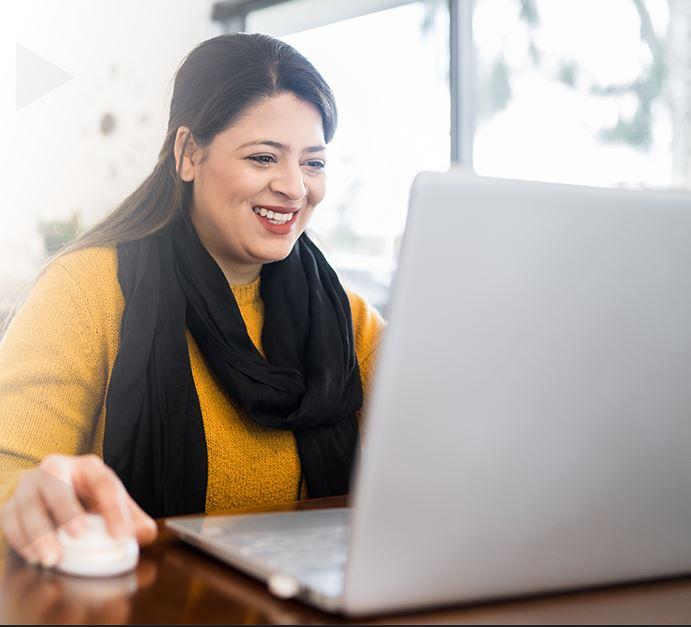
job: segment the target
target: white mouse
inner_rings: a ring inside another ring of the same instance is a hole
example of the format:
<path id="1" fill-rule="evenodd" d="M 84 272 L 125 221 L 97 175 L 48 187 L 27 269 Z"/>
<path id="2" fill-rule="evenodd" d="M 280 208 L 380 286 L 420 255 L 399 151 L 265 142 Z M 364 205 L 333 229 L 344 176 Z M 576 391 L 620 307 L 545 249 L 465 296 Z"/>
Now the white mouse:
<path id="1" fill-rule="evenodd" d="M 105 577 L 119 575 L 133 570 L 138 563 L 139 553 L 138 543 L 134 537 L 128 537 L 121 540 L 116 540 L 108 533 L 102 516 L 94 514 L 85 514 L 86 528 L 78 537 L 70 535 L 65 529 L 58 529 L 57 537 L 61 547 L 61 557 L 54 569 L 65 574 L 89 577 Z"/>

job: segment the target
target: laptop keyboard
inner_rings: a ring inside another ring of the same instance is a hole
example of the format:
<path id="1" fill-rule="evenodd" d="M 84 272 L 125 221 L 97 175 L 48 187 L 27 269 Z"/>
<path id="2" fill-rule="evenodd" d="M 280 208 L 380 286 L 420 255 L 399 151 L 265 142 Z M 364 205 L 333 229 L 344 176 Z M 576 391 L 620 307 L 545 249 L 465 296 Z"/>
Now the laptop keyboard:
<path id="1" fill-rule="evenodd" d="M 285 530 L 280 533 L 272 532 L 252 532 L 223 534 L 222 539 L 223 544 L 239 552 L 243 557 L 252 557 L 261 562 L 271 570 L 297 575 L 302 575 L 329 570 L 344 570 L 347 558 L 348 540 L 348 525 L 331 525 L 327 527 Z"/>

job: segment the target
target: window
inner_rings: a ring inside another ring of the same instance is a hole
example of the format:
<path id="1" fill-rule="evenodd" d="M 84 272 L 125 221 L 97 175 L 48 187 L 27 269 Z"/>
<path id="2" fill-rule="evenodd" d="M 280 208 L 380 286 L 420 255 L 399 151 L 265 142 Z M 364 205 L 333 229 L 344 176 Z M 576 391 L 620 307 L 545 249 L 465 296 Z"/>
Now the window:
<path id="1" fill-rule="evenodd" d="M 569 2 L 549 0 L 475 0 L 473 30 L 476 55 L 475 76 L 475 127 L 473 153 L 474 170 L 479 174 L 604 186 L 650 187 L 682 187 L 691 184 L 690 82 L 691 60 L 687 39 L 691 20 L 691 3 L 675 0 L 583 0 Z"/>

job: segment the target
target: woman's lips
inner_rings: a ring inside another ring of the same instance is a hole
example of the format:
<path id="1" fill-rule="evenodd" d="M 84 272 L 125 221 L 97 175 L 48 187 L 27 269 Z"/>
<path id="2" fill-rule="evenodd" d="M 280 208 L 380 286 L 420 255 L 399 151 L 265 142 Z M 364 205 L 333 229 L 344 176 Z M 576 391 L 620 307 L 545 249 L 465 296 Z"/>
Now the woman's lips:
<path id="1" fill-rule="evenodd" d="M 286 210 L 286 208 L 281 208 L 270 209 L 270 207 L 262 205 L 253 207 L 253 212 L 264 228 L 270 233 L 278 235 L 284 235 L 290 233 L 293 229 L 296 222 L 296 217 L 298 210 Z M 274 221 L 266 215 L 262 216 L 258 211 L 267 212 L 271 211 L 271 215 L 278 214 L 282 217 L 289 213 L 291 217 L 285 221 L 279 219 L 279 221 Z M 283 209 L 283 211 L 278 210 Z"/>

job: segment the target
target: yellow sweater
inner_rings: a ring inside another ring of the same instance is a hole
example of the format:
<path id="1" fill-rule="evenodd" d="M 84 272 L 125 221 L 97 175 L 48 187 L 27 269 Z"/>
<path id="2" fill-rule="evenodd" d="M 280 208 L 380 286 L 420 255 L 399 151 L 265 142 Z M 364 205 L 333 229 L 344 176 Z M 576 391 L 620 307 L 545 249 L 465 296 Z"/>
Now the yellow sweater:
<path id="1" fill-rule="evenodd" d="M 49 453 L 73 455 L 92 452 L 102 456 L 105 415 L 105 395 L 117 352 L 124 301 L 117 278 L 117 254 L 114 246 L 79 250 L 54 261 L 36 283 L 0 345 L 0 504 L 9 498 L 21 472 L 38 464 Z M 206 512 L 291 501 L 297 498 L 300 467 L 293 432 L 260 426 L 227 397 L 208 368 L 194 340 L 187 331 L 191 367 L 199 399 L 207 443 L 208 469 Z M 384 321 L 362 298 L 348 291 L 352 313 L 356 348 L 365 399 L 373 372 L 375 351 Z M 263 311 L 258 279 L 250 284 L 231 287 L 251 338 L 260 351 Z M 300 497 L 306 496 L 303 481 Z"/>

